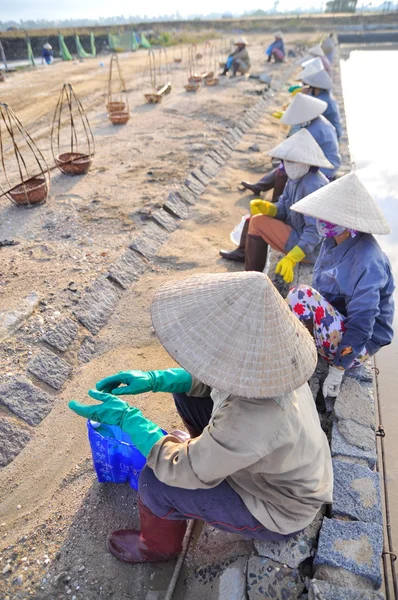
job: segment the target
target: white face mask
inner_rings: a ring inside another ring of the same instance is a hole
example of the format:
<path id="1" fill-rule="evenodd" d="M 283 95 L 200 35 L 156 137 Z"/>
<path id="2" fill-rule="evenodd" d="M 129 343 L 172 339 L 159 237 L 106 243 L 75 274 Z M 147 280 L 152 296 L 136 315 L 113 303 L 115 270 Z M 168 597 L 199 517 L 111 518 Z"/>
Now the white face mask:
<path id="1" fill-rule="evenodd" d="M 286 173 L 289 179 L 296 179 L 301 178 L 308 173 L 310 169 L 310 165 L 307 165 L 302 163 L 285 160 L 283 162 Z"/>

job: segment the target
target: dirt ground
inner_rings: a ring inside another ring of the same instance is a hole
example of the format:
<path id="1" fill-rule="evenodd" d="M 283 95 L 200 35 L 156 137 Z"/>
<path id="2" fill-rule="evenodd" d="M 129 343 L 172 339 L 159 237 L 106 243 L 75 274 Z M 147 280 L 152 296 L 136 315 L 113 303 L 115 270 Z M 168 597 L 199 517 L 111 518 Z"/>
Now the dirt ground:
<path id="1" fill-rule="evenodd" d="M 151 589 L 165 589 L 173 565 L 153 566 L 122 564 L 107 553 L 105 545 L 108 531 L 138 525 L 136 493 L 126 485 L 98 484 L 93 473 L 85 423 L 66 407 L 69 399 L 85 400 L 87 391 L 100 378 L 123 369 L 167 368 L 174 364 L 155 338 L 149 315 L 150 298 L 161 281 L 197 273 L 242 268 L 222 261 L 217 253 L 220 247 L 232 247 L 228 234 L 247 211 L 251 196 L 237 191 L 238 182 L 263 174 L 271 162 L 263 153 L 286 135 L 283 127 L 270 114 L 264 117 L 258 130 L 245 135 L 225 167 L 207 189 L 190 216 L 161 249 L 153 267 L 122 299 L 109 323 L 98 336 L 97 357 L 85 366 L 75 366 L 75 375 L 54 400 L 54 410 L 36 427 L 33 439 L 9 466 L 0 471 L 0 571 L 9 563 L 10 567 L 0 578 L 0 599 L 7 600 L 79 598 L 86 600 L 105 598 L 144 600 Z M 222 80 L 220 85 L 190 96 L 182 88 L 187 71 L 182 67 L 174 72 L 174 91 L 158 106 L 143 104 L 142 78 L 147 56 L 141 52 L 120 57 L 127 83 L 132 117 L 127 126 L 116 128 L 107 121 L 104 95 L 109 57 L 13 74 L 0 88 L 1 100 L 10 104 L 50 161 L 49 127 L 62 82 L 71 81 L 86 109 L 96 141 L 96 155 L 91 169 L 85 177 L 69 178 L 53 171 L 51 196 L 47 204 L 31 210 L 19 209 L 2 198 L 0 208 L 0 239 L 17 239 L 20 245 L 0 249 L 0 310 L 16 309 L 20 300 L 34 290 L 42 299 L 36 312 L 14 337 L 1 344 L 0 382 L 22 371 L 46 325 L 69 313 L 85 288 L 123 252 L 133 235 L 154 208 L 161 206 L 173 184 L 180 183 L 229 126 L 237 124 L 240 112 L 254 104 L 262 84 L 250 79 Z M 164 394 L 144 394 L 133 399 L 149 418 L 168 430 L 181 426 L 170 397 Z M 283 79 L 286 66 L 265 65 L 263 52 L 270 40 L 257 37 L 251 39 L 252 72 L 272 72 L 275 81 Z M 287 90 L 273 96 L 269 113 L 287 101 Z M 255 142 L 262 152 L 248 150 Z M 287 36 L 288 46 L 299 38 Z"/>

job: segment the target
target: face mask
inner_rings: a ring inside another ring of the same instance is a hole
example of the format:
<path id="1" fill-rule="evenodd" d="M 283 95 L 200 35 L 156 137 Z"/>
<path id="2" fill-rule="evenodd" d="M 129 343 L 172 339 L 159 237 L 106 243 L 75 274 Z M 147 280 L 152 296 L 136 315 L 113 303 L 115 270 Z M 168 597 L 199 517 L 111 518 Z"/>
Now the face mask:
<path id="1" fill-rule="evenodd" d="M 355 237 L 358 232 L 354 230 L 346 228 L 346 227 L 333 224 L 322 220 L 316 219 L 316 224 L 319 235 L 323 237 L 330 238 L 340 235 L 345 231 L 349 231 L 351 237 Z"/>
<path id="2" fill-rule="evenodd" d="M 302 163 L 285 160 L 283 162 L 286 173 L 289 179 L 296 179 L 301 178 L 308 173 L 310 169 L 310 166 Z"/>

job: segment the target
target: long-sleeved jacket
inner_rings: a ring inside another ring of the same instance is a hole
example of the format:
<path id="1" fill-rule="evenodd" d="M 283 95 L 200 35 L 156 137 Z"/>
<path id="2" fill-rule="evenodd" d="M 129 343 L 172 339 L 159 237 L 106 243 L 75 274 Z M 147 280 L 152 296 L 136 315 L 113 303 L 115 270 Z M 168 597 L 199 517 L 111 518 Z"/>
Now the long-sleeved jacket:
<path id="1" fill-rule="evenodd" d="M 341 163 L 341 159 L 336 131 L 334 126 L 322 115 L 307 123 L 306 124 L 292 126 L 289 131 L 288 137 L 289 137 L 304 127 L 310 132 L 322 150 L 328 160 L 333 164 L 334 168 L 319 168 L 330 180 L 335 175 Z"/>
<path id="2" fill-rule="evenodd" d="M 394 313 L 393 292 L 395 288 L 389 260 L 371 234 L 359 233 L 356 237 L 347 239 L 338 246 L 333 238 L 325 238 L 314 268 L 313 285 L 336 309 L 346 317 L 345 328 L 334 362 L 335 366 L 347 368 L 365 346 L 371 356 L 383 346 L 391 343 L 393 336 L 392 326 Z M 352 354 L 341 357 L 342 350 L 349 346 L 353 348 Z"/>
<path id="3" fill-rule="evenodd" d="M 251 65 L 249 54 L 245 45 L 243 48 L 236 48 L 229 56 L 235 60 L 238 59 L 242 60 L 249 68 Z"/>
<path id="4" fill-rule="evenodd" d="M 318 232 L 315 219 L 311 217 L 290 210 L 291 206 L 311 193 L 329 183 L 327 178 L 319 171 L 313 172 L 311 169 L 303 178 L 293 180 L 288 179 L 283 192 L 279 199 L 275 204 L 277 211 L 275 218 L 283 221 L 292 227 L 292 232 L 291 232 L 284 248 L 285 252 L 289 252 L 294 246 L 298 245 L 304 252 L 308 261 L 315 262 L 317 257 L 321 242 L 321 238 Z"/>
<path id="5" fill-rule="evenodd" d="M 194 378 L 189 395 L 202 397 L 211 395 L 214 405 L 209 424 L 198 438 L 182 443 L 172 435 L 165 436 L 154 445 L 148 457 L 148 464 L 159 480 L 171 486 L 188 489 L 209 489 L 226 480 L 239 495 L 251 513 L 269 530 L 285 534 L 296 532 L 307 526 L 313 519 L 322 504 L 332 502 L 332 473 L 330 451 L 326 437 L 321 428 L 313 397 L 307 383 L 291 393 L 278 397 L 256 399 L 239 397 L 208 387 Z"/>
<path id="6" fill-rule="evenodd" d="M 282 39 L 276 39 L 275 41 L 271 43 L 267 49 L 266 53 L 268 56 L 272 54 L 272 51 L 276 49 L 280 50 L 283 54 L 285 57 L 285 52 L 284 43 Z"/>
<path id="7" fill-rule="evenodd" d="M 334 97 L 330 91 L 326 90 L 323 90 L 315 97 L 326 102 L 328 106 L 323 114 L 323 118 L 324 117 L 335 127 L 337 135 L 338 140 L 340 140 L 342 133 L 341 119 L 340 112 L 338 105 Z"/>

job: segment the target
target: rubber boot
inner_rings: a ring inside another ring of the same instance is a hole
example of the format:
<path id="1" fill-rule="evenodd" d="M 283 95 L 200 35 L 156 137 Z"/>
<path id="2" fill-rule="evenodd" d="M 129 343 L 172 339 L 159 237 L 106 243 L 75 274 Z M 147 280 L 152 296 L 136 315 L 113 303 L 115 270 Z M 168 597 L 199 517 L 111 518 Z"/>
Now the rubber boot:
<path id="1" fill-rule="evenodd" d="M 246 239 L 245 258 L 245 271 L 256 271 L 263 272 L 266 263 L 268 248 L 268 244 L 264 241 L 262 237 L 256 235 L 248 234 Z"/>
<path id="2" fill-rule="evenodd" d="M 288 178 L 285 172 L 284 172 L 277 168 L 277 172 L 275 176 L 274 187 L 272 199 L 272 202 L 277 202 L 279 198 L 282 194 L 286 185 Z"/>
<path id="3" fill-rule="evenodd" d="M 241 184 L 244 188 L 249 190 L 253 192 L 254 194 L 258 195 L 273 188 L 275 184 L 276 176 L 277 169 L 275 169 L 266 175 L 255 184 L 251 184 L 250 182 L 242 181 Z"/>
<path id="4" fill-rule="evenodd" d="M 226 76 L 229 70 L 227 67 L 224 67 L 224 68 L 223 72 L 218 75 L 220 76 Z"/>
<path id="5" fill-rule="evenodd" d="M 239 246 L 234 250 L 230 251 L 224 250 L 220 250 L 219 253 L 224 259 L 231 260 L 239 262 L 245 262 L 245 249 L 246 241 L 250 220 L 251 219 L 246 219 L 245 223 L 242 230 Z"/>
<path id="6" fill-rule="evenodd" d="M 138 500 L 141 531 L 133 530 L 120 530 L 112 532 L 108 537 L 107 542 L 107 546 L 110 553 L 117 558 L 125 562 L 133 563 L 166 561 L 177 557 L 180 553 L 187 525 L 185 520 L 173 520 L 161 519 L 155 515 Z"/>

